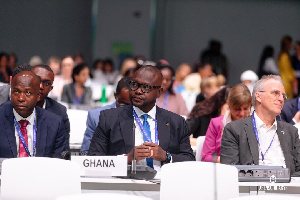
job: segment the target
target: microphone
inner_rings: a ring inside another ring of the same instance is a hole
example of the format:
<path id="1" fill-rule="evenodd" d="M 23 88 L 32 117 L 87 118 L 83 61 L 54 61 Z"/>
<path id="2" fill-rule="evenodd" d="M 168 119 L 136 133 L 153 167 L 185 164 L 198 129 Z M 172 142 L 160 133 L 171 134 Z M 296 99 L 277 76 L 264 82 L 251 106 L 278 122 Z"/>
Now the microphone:
<path id="1" fill-rule="evenodd" d="M 135 124 L 133 121 L 133 145 L 134 143 L 133 152 L 133 158 L 131 168 L 131 172 L 132 174 L 136 174 L 136 164 L 135 149 Z"/>

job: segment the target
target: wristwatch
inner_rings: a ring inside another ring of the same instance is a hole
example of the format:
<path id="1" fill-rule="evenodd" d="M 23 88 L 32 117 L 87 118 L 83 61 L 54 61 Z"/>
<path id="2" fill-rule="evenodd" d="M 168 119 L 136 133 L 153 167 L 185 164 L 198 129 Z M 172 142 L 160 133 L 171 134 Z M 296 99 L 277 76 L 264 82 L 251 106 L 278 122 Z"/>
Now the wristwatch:
<path id="1" fill-rule="evenodd" d="M 172 157 L 171 153 L 167 152 L 166 153 L 166 161 L 165 159 L 164 164 L 172 162 L 171 161 Z"/>

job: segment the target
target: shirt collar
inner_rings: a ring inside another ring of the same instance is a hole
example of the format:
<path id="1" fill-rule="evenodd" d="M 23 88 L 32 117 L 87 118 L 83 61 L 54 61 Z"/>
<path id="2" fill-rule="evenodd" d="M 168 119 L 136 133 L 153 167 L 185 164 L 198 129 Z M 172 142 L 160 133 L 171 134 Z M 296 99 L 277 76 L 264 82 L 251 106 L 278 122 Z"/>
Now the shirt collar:
<path id="1" fill-rule="evenodd" d="M 34 124 L 35 114 L 35 107 L 31 115 L 26 118 L 24 118 L 18 114 L 15 110 L 16 109 L 13 109 L 13 113 L 15 117 L 17 122 L 19 122 L 21 120 L 27 120 L 31 126 L 32 125 Z"/>
<path id="2" fill-rule="evenodd" d="M 255 120 L 256 126 L 258 128 L 262 127 L 264 125 L 266 128 L 266 125 L 259 117 L 256 113 L 257 112 L 253 112 Z M 271 127 L 270 127 L 271 129 L 274 125 L 275 129 L 277 129 L 277 121 L 275 117 L 275 120 Z"/>
<path id="3" fill-rule="evenodd" d="M 147 113 L 144 112 L 137 107 L 133 106 L 133 107 L 135 111 L 138 116 L 139 117 L 140 117 L 144 114 L 148 114 L 150 118 L 155 119 L 156 111 L 156 103 L 155 106 Z"/>

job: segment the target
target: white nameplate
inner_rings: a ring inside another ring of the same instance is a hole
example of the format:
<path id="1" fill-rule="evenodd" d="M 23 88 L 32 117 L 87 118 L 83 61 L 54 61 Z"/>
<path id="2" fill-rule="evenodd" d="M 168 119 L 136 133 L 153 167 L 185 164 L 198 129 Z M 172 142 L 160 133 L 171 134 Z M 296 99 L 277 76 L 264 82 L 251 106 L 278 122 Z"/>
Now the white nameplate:
<path id="1" fill-rule="evenodd" d="M 72 155 L 71 160 L 76 162 L 79 163 L 81 170 L 81 176 L 92 177 L 114 176 L 127 176 L 127 156 L 121 155 L 119 156 L 73 156 Z"/>

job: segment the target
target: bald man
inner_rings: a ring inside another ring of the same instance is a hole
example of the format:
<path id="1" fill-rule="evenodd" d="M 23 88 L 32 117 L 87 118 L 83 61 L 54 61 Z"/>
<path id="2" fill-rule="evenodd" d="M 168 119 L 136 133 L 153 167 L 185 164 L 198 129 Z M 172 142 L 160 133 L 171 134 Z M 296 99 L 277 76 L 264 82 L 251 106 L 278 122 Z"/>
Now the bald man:
<path id="1" fill-rule="evenodd" d="M 34 156 L 39 157 L 54 157 L 58 158 L 60 157 L 66 143 L 64 126 L 61 118 L 56 115 L 35 106 L 39 99 L 40 79 L 37 75 L 30 71 L 22 71 L 14 76 L 12 79 L 11 88 L 11 100 L 3 104 L 0 108 L 0 158 L 9 158 Z"/>
<path id="2" fill-rule="evenodd" d="M 189 137 L 186 122 L 181 116 L 160 108 L 156 106 L 156 100 L 161 94 L 163 90 L 161 86 L 162 82 L 162 73 L 155 67 L 149 66 L 145 66 L 136 71 L 130 83 L 130 99 L 133 105 L 130 105 L 119 108 L 102 111 L 100 116 L 100 120 L 92 139 L 89 151 L 89 155 L 117 155 L 126 154 L 128 157 L 128 163 L 131 163 L 133 156 L 133 149 L 135 146 L 135 152 L 136 160 L 141 163 L 157 169 L 163 164 L 171 162 L 191 161 L 195 160 L 189 141 Z M 133 133 L 135 134 L 135 142 L 133 139 Z"/>

